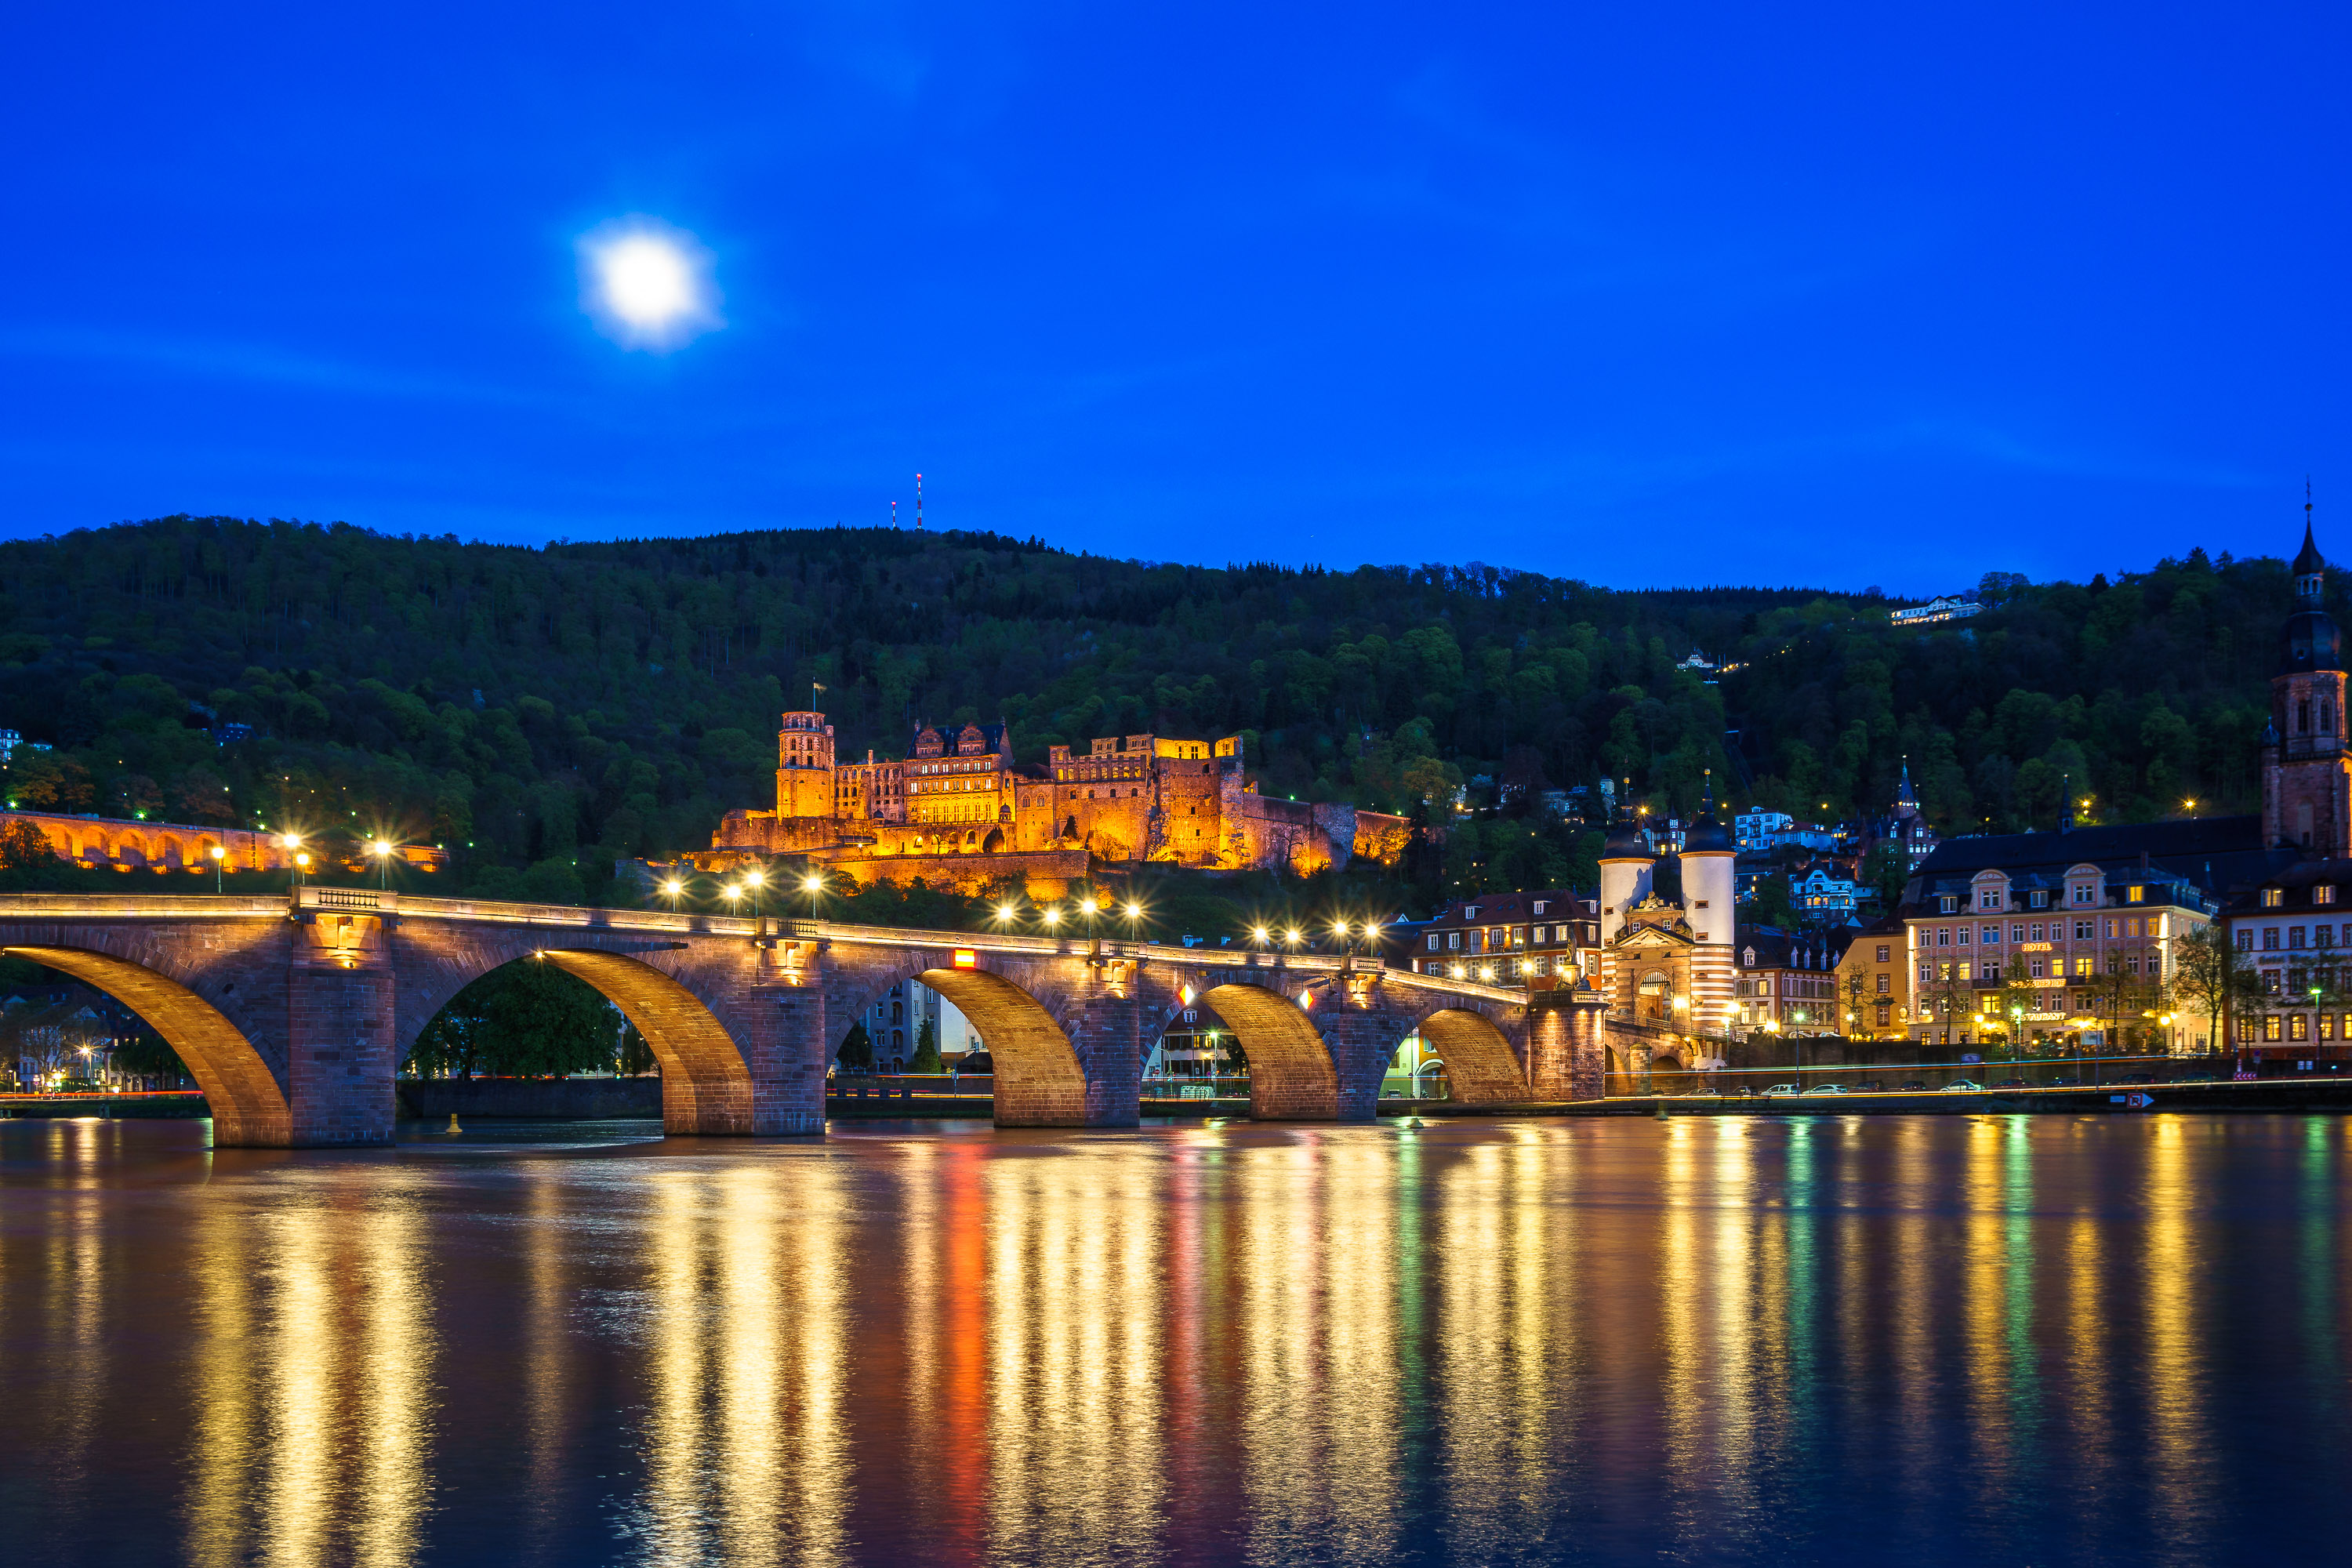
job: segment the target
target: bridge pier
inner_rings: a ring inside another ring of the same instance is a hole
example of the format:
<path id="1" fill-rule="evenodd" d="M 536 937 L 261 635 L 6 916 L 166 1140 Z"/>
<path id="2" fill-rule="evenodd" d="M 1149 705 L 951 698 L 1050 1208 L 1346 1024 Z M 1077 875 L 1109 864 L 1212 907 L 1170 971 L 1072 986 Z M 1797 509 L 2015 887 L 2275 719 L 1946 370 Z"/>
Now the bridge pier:
<path id="1" fill-rule="evenodd" d="M 1528 1011 L 1528 1064 L 1530 1097 L 1539 1100 L 1603 1099 L 1607 1065 L 1606 1004 L 1601 998 L 1575 992 L 1538 993 Z"/>
<path id="2" fill-rule="evenodd" d="M 294 926 L 287 977 L 287 1068 L 291 1147 L 386 1145 L 393 1142 L 395 1070 L 394 978 L 381 920 L 372 916 L 323 916 Z"/>

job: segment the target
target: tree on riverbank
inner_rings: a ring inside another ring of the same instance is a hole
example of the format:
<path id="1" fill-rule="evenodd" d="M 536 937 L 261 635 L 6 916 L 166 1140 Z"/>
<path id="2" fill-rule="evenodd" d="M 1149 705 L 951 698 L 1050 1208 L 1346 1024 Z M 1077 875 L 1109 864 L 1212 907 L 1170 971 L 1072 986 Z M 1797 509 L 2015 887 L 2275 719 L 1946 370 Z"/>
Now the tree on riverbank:
<path id="1" fill-rule="evenodd" d="M 619 1066 L 624 1021 L 618 1010 L 592 987 L 553 964 L 525 959 L 501 967 L 470 983 L 420 1033 L 402 1070 L 414 1076 L 469 1078 L 475 1076 L 547 1077 L 583 1071 L 613 1071 Z"/>

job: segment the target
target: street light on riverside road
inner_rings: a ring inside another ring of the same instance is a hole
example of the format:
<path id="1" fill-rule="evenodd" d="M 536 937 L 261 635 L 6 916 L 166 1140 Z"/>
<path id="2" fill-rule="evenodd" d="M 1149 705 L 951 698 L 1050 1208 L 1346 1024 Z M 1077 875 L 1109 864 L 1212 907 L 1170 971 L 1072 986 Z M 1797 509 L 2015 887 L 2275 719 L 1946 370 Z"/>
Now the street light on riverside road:
<path id="1" fill-rule="evenodd" d="M 217 844 L 211 847 L 208 852 L 215 868 L 215 888 L 216 897 L 224 891 L 223 870 L 226 851 L 225 847 Z"/>
<path id="2" fill-rule="evenodd" d="M 380 837 L 372 841 L 369 847 L 370 853 L 378 860 L 380 871 L 380 886 L 387 890 L 389 884 L 389 864 L 395 847 L 388 841 Z"/>

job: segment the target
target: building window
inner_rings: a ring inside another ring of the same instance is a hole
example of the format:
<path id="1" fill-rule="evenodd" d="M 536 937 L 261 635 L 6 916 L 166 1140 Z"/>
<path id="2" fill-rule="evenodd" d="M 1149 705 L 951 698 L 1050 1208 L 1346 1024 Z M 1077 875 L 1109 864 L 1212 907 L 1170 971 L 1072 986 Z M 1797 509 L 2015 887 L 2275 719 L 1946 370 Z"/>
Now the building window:
<path id="1" fill-rule="evenodd" d="M 2332 945 L 2334 928 L 2330 925 L 2323 924 L 2313 927 L 2313 946 L 2319 948 L 2326 948 Z"/>
<path id="2" fill-rule="evenodd" d="M 1937 931 L 1937 946 L 1949 946 L 1951 942 L 1951 931 L 1949 928 L 1938 928 Z"/>
<path id="3" fill-rule="evenodd" d="M 2075 921 L 2074 924 L 2074 936 L 2075 941 L 2086 941 L 2095 940 L 2096 935 L 2096 922 L 2088 921 Z"/>
<path id="4" fill-rule="evenodd" d="M 1989 888 L 1979 890 L 1979 910 L 1984 911 L 1998 911 L 2001 906 L 2000 892 L 1996 889 Z"/>
<path id="5" fill-rule="evenodd" d="M 2278 951 L 2280 944 L 2280 931 L 2278 927 L 2273 926 L 2263 928 L 2261 947 L 2264 951 Z"/>
<path id="6" fill-rule="evenodd" d="M 2282 1019 L 2277 1014 L 2264 1015 L 2263 1022 L 2263 1037 L 2265 1041 L 2279 1041 L 2282 1037 Z"/>
<path id="7" fill-rule="evenodd" d="M 1970 945 L 1974 927 L 1963 926 L 1957 929 L 1957 942 L 1958 945 Z"/>
<path id="8" fill-rule="evenodd" d="M 1981 941 L 1984 945 L 1992 945 L 2000 942 L 2001 928 L 1996 924 L 1988 924 L 1982 928 Z"/>
<path id="9" fill-rule="evenodd" d="M 1876 962 L 1882 963 L 1888 963 L 1890 959 L 1890 947 L 1886 944 L 1878 944 L 1875 949 Z"/>
<path id="10" fill-rule="evenodd" d="M 2242 928 L 2235 932 L 2237 950 L 2242 952 L 2251 951 L 2252 947 L 2252 930 Z"/>
<path id="11" fill-rule="evenodd" d="M 2126 891 L 2126 902 L 2136 904 L 2144 902 L 2145 886 L 2134 885 L 2127 888 Z"/>
<path id="12" fill-rule="evenodd" d="M 2318 1039 L 2322 1041 L 2332 1041 L 2336 1037 L 2336 1016 L 2323 1013 L 2317 1016 L 2316 1031 Z"/>
<path id="13" fill-rule="evenodd" d="M 2289 949 L 2295 950 L 2303 949 L 2305 945 L 2306 929 L 2300 924 L 2287 929 L 2287 945 Z"/>
<path id="14" fill-rule="evenodd" d="M 2284 900 L 2284 890 L 2277 888 L 2265 888 L 2261 890 L 2260 898 L 2261 907 L 2267 908 L 2280 908 Z"/>
<path id="15" fill-rule="evenodd" d="M 2040 955 L 2034 955 L 2029 961 L 2030 977 L 2039 979 L 2045 977 L 2046 959 Z"/>
<path id="16" fill-rule="evenodd" d="M 1432 932 L 1428 934 L 1427 944 L 1427 951 L 1435 952 L 1439 950 L 1440 942 L 1438 933 Z"/>
<path id="17" fill-rule="evenodd" d="M 2312 888 L 2312 902 L 2315 905 L 2329 905 L 2335 901 L 2335 887 L 2331 885 L 2318 885 Z"/>
<path id="18" fill-rule="evenodd" d="M 2287 1039 L 2302 1042 L 2309 1037 L 2309 1019 L 2307 1015 L 2296 1013 L 2288 1016 Z"/>

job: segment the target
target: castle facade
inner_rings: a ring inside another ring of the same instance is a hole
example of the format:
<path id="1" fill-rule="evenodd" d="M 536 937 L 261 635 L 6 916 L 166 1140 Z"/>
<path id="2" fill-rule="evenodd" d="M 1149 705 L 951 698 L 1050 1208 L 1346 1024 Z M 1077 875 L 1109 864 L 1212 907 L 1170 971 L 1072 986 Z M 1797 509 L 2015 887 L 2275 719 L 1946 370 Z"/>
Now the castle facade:
<path id="1" fill-rule="evenodd" d="M 1146 734 L 1093 738 L 1085 752 L 1055 744 L 1043 767 L 1019 768 L 1005 723 L 918 728 L 903 759 L 840 763 L 832 727 L 819 711 L 795 711 L 781 716 L 774 808 L 729 812 L 698 861 L 719 866 L 749 857 L 794 854 L 831 864 L 858 881 L 915 879 L 973 889 L 1013 877 L 1050 896 L 1097 864 L 1166 863 L 1207 869 L 1282 868 L 1302 875 L 1343 864 L 1359 854 L 1391 865 L 1402 855 L 1410 825 L 1398 816 L 1264 796 L 1247 777 L 1241 736 L 1211 741 Z"/>

